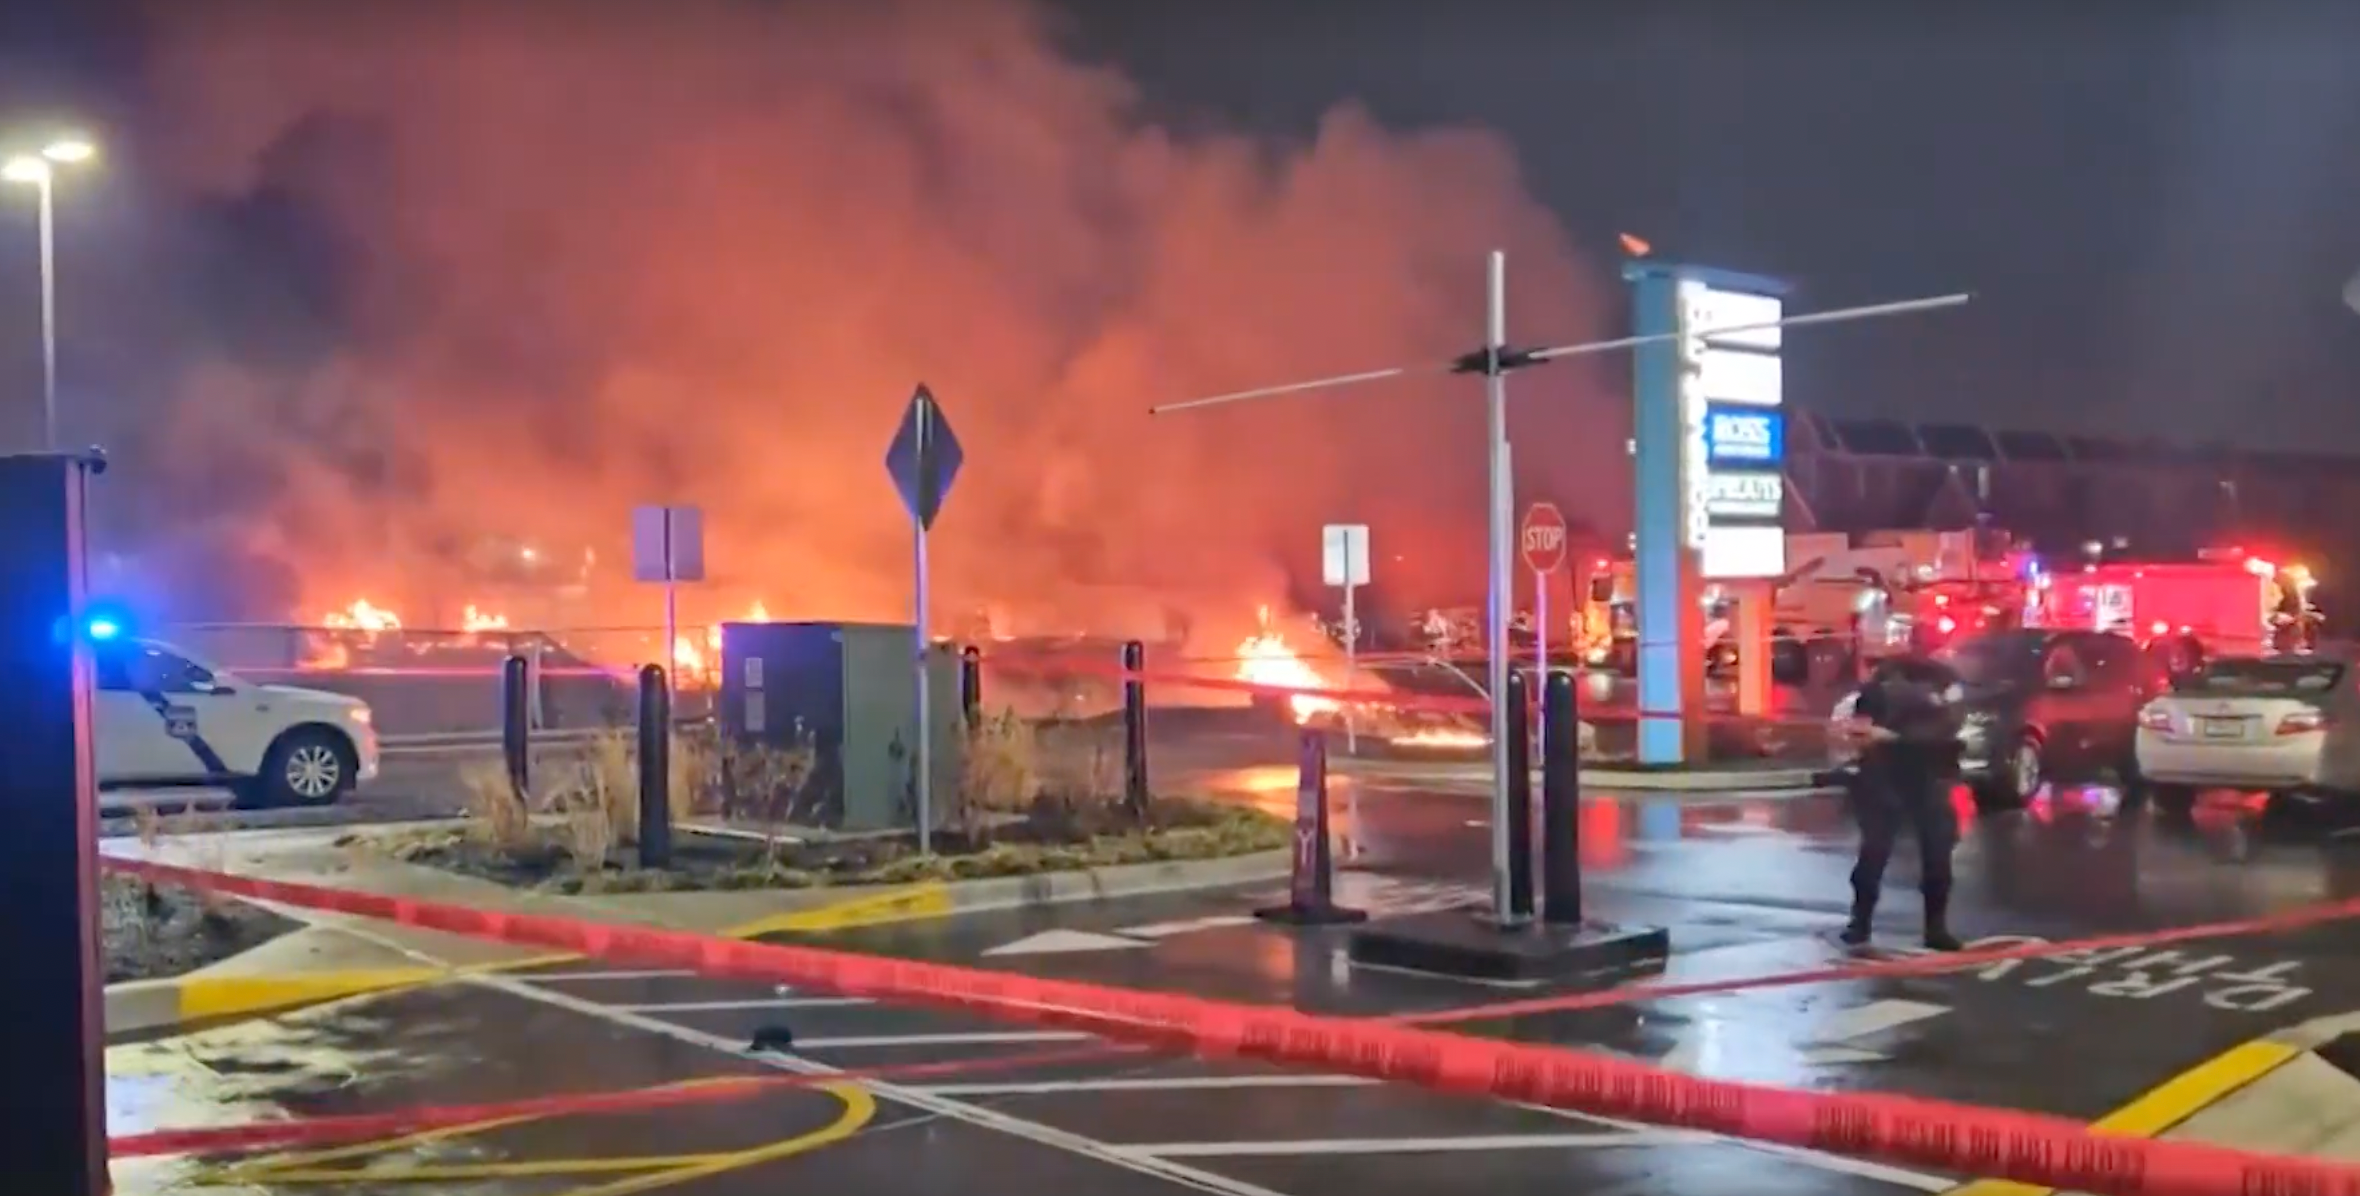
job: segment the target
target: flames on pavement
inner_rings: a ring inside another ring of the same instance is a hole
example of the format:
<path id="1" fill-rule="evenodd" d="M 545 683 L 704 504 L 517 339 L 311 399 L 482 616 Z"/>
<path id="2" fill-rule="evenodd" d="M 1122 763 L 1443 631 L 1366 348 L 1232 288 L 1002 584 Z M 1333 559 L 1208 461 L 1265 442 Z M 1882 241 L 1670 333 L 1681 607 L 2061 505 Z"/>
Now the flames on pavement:
<path id="1" fill-rule="evenodd" d="M 623 668 L 643 662 L 641 658 L 619 659 L 615 650 L 588 648 L 564 631 L 536 632 L 517 627 L 508 615 L 481 604 L 465 604 L 456 630 L 408 629 L 399 612 L 360 597 L 343 607 L 320 615 L 300 667 L 329 671 L 355 667 L 357 653 L 380 667 L 401 667 L 383 660 L 390 655 L 423 665 L 425 658 L 467 651 L 512 651 L 511 636 L 544 636 L 547 642 L 606 667 Z M 1346 686 L 1344 666 L 1324 637 L 1318 639 L 1322 654 L 1316 661 L 1292 645 L 1274 623 L 1269 606 L 1258 608 L 1257 631 L 1238 644 L 1233 679 L 1294 690 L 1381 690 L 1391 688 L 1373 673 L 1361 672 Z M 1360 735 L 1412 749 L 1457 750 L 1480 748 L 1490 743 L 1487 733 L 1461 725 L 1421 723 L 1419 715 L 1384 702 L 1354 702 L 1349 711 Z M 670 663 L 677 684 L 699 690 L 717 685 L 722 630 L 719 624 L 675 636 Z M 1320 722 L 1341 725 L 1347 703 L 1321 693 L 1299 693 L 1272 697 L 1299 726 Z M 773 615 L 757 600 L 739 617 L 745 622 L 769 622 Z M 639 635 L 640 648 L 652 647 L 659 635 Z"/>
<path id="2" fill-rule="evenodd" d="M 1342 673 L 1342 661 L 1324 662 L 1333 666 L 1327 672 L 1290 646 L 1271 621 L 1269 606 L 1258 611 L 1260 629 L 1239 644 L 1235 680 L 1284 688 L 1363 691 L 1387 686 L 1374 676 L 1354 676 L 1349 687 L 1338 680 Z M 1431 750 L 1459 750 L 1485 747 L 1491 742 L 1487 733 L 1455 726 L 1409 726 L 1403 709 L 1380 703 L 1354 703 L 1351 716 L 1359 733 L 1404 748 Z M 1298 693 L 1287 696 L 1286 707 L 1299 726 L 1318 720 L 1340 721 L 1346 710 L 1343 702 L 1317 694 Z"/>

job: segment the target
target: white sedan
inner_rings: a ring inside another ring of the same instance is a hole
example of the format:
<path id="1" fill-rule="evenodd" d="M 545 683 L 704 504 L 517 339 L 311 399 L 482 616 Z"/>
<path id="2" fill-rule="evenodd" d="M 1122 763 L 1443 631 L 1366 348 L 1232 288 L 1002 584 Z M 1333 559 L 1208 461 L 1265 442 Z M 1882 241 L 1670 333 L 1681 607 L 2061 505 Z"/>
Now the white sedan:
<path id="1" fill-rule="evenodd" d="M 2202 787 L 2278 792 L 2360 794 L 2360 676 L 2346 661 L 2321 657 L 2219 658 L 2176 683 L 2172 692 L 2148 703 L 2141 711 L 2136 740 L 2137 769 L 2163 808 L 2187 808 Z"/>

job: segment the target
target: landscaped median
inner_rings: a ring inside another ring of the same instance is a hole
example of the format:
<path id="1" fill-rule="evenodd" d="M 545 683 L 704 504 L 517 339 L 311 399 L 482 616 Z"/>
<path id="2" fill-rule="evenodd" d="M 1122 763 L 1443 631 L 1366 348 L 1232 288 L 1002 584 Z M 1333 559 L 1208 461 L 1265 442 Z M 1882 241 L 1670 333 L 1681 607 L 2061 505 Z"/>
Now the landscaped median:
<path id="1" fill-rule="evenodd" d="M 739 937 L 785 932 L 817 933 L 966 912 L 1266 882 L 1285 876 L 1291 854 L 1292 825 L 1257 809 L 1171 797 L 1126 804 L 1116 792 L 1120 771 L 1084 732 L 1063 739 L 1010 721 L 984 720 L 968 747 L 964 785 L 944 798 L 953 817 L 922 855 L 908 832 L 843 836 L 801 827 L 796 818 L 810 764 L 791 753 L 722 753 L 690 740 L 673 746 L 675 835 L 670 868 L 636 866 L 637 789 L 629 739 L 618 734 L 542 777 L 521 803 L 496 763 L 466 770 L 470 817 L 431 827 L 178 833 L 105 841 L 102 851 L 211 870 L 506 911 L 554 914 Z M 437 968 L 508 968 L 547 957 L 437 934 L 316 917 L 303 929 L 201 977 L 207 987 L 138 997 L 138 1025 L 264 1009 L 439 979 Z M 128 991 L 110 994 L 110 1030 L 127 1030 L 135 1002 Z"/>

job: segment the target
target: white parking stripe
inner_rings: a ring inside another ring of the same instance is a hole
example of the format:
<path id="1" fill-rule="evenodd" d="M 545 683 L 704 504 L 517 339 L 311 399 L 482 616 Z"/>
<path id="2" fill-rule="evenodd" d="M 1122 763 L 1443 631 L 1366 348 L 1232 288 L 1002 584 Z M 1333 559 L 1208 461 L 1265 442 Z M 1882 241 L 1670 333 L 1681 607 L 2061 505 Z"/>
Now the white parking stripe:
<path id="1" fill-rule="evenodd" d="M 869 999 L 842 997 L 779 997 L 737 1000 L 639 1003 L 614 1004 L 610 1007 L 636 1013 L 697 1012 L 774 1009 L 835 1008 L 874 1005 Z"/>
<path id="2" fill-rule="evenodd" d="M 1164 1158 L 1206 1158 L 1468 1152 L 1525 1149 L 1591 1149 L 1625 1147 L 1655 1147 L 1713 1142 L 1711 1134 L 1679 1131 L 1638 1131 L 1630 1132 L 1494 1135 L 1423 1138 L 1321 1139 L 1285 1141 L 1244 1141 L 1126 1145 L 1117 1149 L 1143 1157 Z"/>
<path id="3" fill-rule="evenodd" d="M 679 969 L 645 969 L 641 970 L 617 970 L 535 974 L 528 977 L 535 983 L 549 984 L 679 978 L 694 978 L 695 972 Z"/>
<path id="4" fill-rule="evenodd" d="M 1127 1154 L 1108 1143 L 986 1107 L 950 1100 L 881 1080 L 864 1078 L 860 1083 L 881 1098 L 981 1128 L 1003 1133 L 1040 1145 L 1164 1180 L 1179 1186 L 1226 1196 L 1286 1196 L 1273 1189 L 1174 1162 Z M 726 1038 L 644 1015 L 630 1013 L 565 993 L 500 976 L 481 974 L 461 977 L 460 984 L 505 992 L 540 1004 L 564 1008 L 616 1025 L 691 1044 L 787 1072 L 822 1077 L 840 1073 L 840 1068 L 797 1056 L 750 1052 Z M 395 945 L 395 949 L 412 958 L 431 961 L 430 955 Z"/>
<path id="5" fill-rule="evenodd" d="M 1012 1032 L 989 1032 L 798 1038 L 793 1045 L 797 1051 L 868 1049 L 919 1046 L 978 1045 L 1088 1041 L 1096 1036 L 1078 1032 L 1016 1031 Z"/>
<path id="6" fill-rule="evenodd" d="M 1268 1088 L 1364 1087 L 1380 1082 L 1355 1076 L 1307 1073 L 1300 1075 L 1287 1074 L 1148 1078 L 1114 1078 L 1029 1082 L 981 1082 L 921 1086 L 919 1090 L 938 1095 L 966 1097 L 1067 1094 L 1072 1093 L 1182 1091 L 1210 1091 Z"/>

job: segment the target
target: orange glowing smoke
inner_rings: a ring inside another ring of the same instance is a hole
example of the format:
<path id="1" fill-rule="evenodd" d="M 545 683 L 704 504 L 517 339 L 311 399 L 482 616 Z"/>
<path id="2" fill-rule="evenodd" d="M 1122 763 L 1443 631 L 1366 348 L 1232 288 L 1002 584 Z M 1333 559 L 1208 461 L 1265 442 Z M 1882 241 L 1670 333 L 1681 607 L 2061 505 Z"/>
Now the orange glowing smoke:
<path id="1" fill-rule="evenodd" d="M 1486 251 L 1507 248 L 1517 337 L 1547 344 L 1602 332 L 1605 271 L 1583 269 L 1548 213 L 1524 193 L 1509 147 L 1478 129 L 1392 131 L 1349 103 L 1283 145 L 1242 134 L 1157 128 L 1122 75 L 1062 53 L 1047 10 L 1005 0 L 869 0 L 855 4 L 279 3 L 158 3 L 147 11 L 143 91 L 173 116 L 174 136 L 144 148 L 140 176 L 203 206 L 225 278 L 165 287 L 129 263 L 88 273 L 87 305 L 214 333 L 156 385 L 160 408 L 113 413 L 126 485 L 215 504 L 184 512 L 206 573 L 291 589 L 251 615 L 285 618 L 330 577 L 422 610 L 439 594 L 547 592 L 560 561 L 590 574 L 570 625 L 653 626 L 658 599 L 627 577 L 630 508 L 658 501 L 702 506 L 711 571 L 793 597 L 789 618 L 903 620 L 910 600 L 910 530 L 880 460 L 914 384 L 929 383 L 965 447 L 965 466 L 932 537 L 935 600 L 943 625 L 992 604 L 1020 612 L 1060 606 L 1089 586 L 1132 586 L 1182 605 L 1200 636 L 1316 564 L 1324 517 L 1373 524 L 1389 593 L 1481 592 L 1482 465 L 1459 378 L 1367 388 L 1338 401 L 1276 402 L 1150 422 L 1148 403 L 1401 362 L 1448 360 L 1478 334 Z M 1515 433 L 1552 449 L 1519 456 L 1519 484 L 1607 527 L 1623 517 L 1626 402 L 1586 364 L 1520 378 Z M 193 313 L 158 309 L 171 296 L 228 293 L 250 300 Z M 96 294 L 108 277 L 152 280 Z"/>

